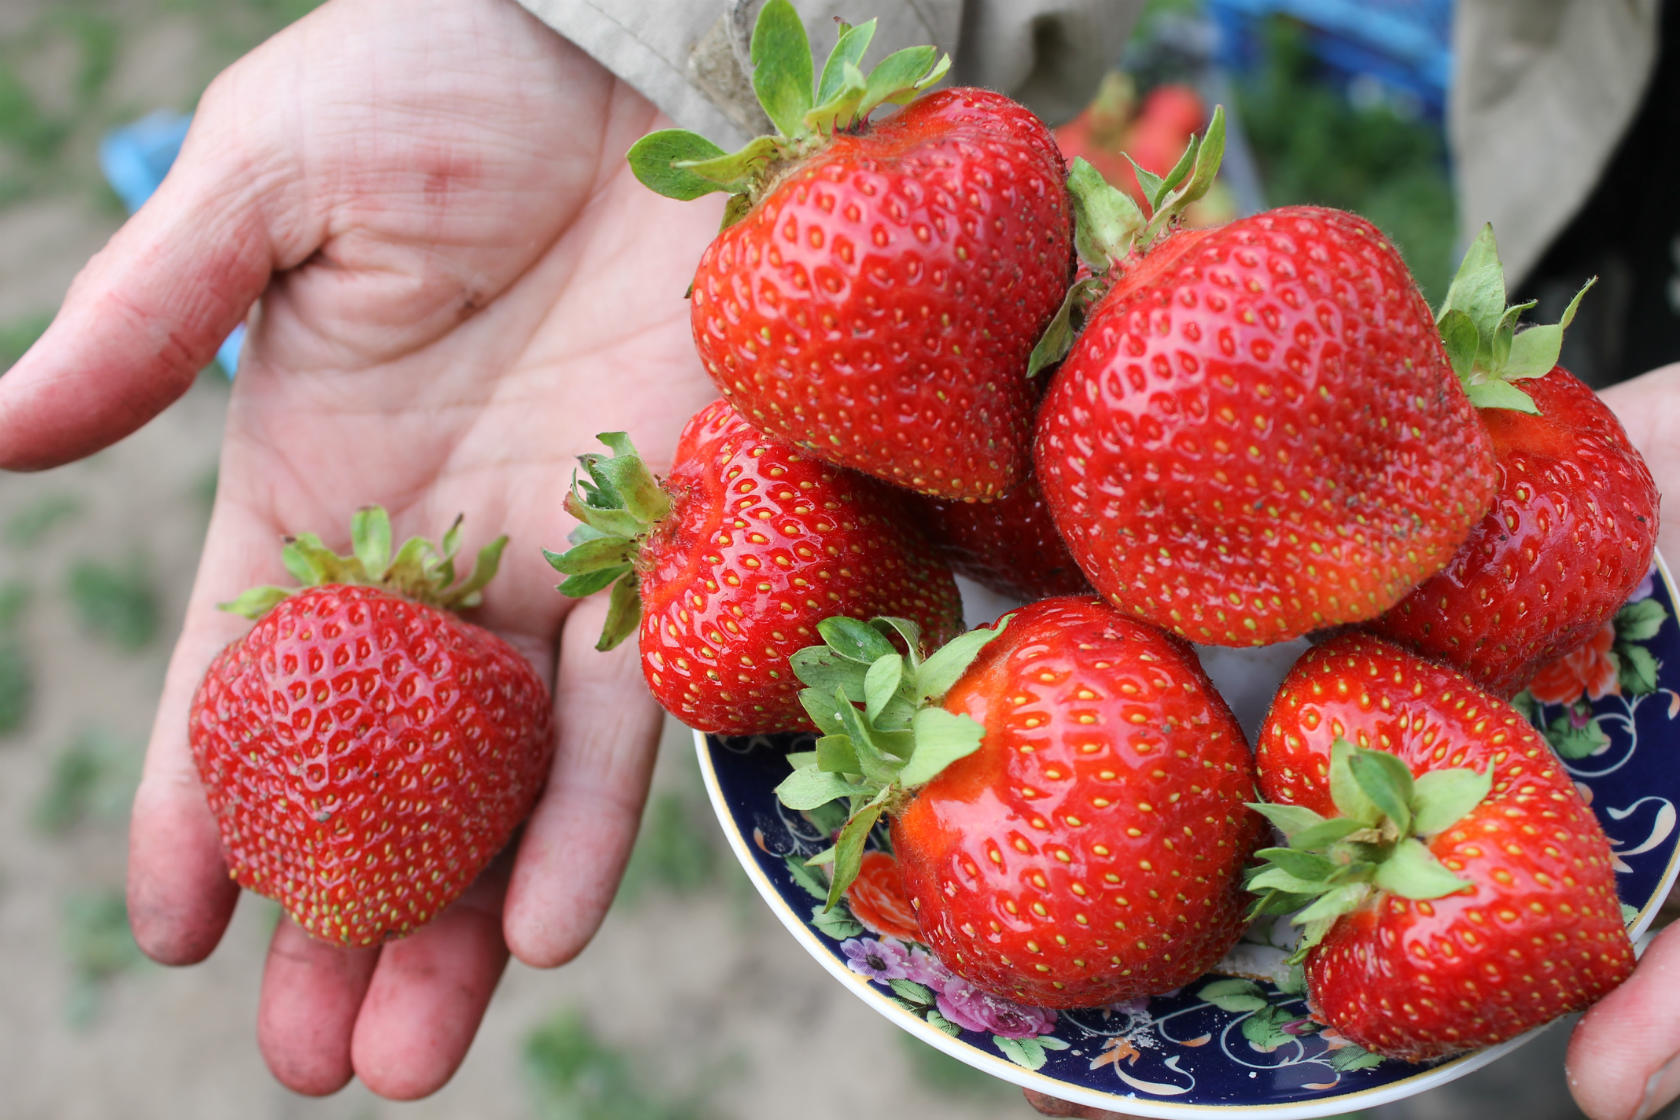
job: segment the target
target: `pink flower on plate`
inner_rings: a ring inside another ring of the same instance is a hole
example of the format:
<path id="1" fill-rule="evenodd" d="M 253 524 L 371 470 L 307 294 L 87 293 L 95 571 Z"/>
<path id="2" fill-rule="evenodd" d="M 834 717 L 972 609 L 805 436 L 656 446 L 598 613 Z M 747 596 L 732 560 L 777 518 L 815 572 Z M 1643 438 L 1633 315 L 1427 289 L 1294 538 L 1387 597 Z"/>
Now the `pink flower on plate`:
<path id="1" fill-rule="evenodd" d="M 853 938 L 842 942 L 840 947 L 850 970 L 869 979 L 883 982 L 907 978 L 908 953 L 903 945 L 893 939 Z"/>
<path id="2" fill-rule="evenodd" d="M 1580 647 L 1549 662 L 1542 667 L 1529 686 L 1529 692 L 1538 702 L 1553 704 L 1569 703 L 1584 695 L 1593 700 L 1620 692 L 1619 667 L 1613 649 L 1616 636 L 1614 620 L 1610 620 Z"/>
<path id="3" fill-rule="evenodd" d="M 1057 1013 L 1047 1009 L 1020 1004 L 985 992 L 958 978 L 953 977 L 937 998 L 937 1009 L 946 1019 L 962 1028 L 991 1034 L 1004 1038 L 1031 1038 L 1053 1032 Z"/>
<path id="4" fill-rule="evenodd" d="M 964 984 L 930 952 L 921 948 L 911 948 L 905 970 L 907 979 L 924 985 L 936 992 L 942 992 L 953 983 Z"/>

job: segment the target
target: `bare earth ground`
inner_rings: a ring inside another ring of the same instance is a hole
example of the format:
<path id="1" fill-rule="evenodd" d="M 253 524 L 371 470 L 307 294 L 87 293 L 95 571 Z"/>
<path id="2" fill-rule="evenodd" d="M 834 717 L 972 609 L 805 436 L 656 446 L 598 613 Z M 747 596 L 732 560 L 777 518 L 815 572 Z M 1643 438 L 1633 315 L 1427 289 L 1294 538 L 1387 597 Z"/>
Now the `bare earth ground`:
<path id="1" fill-rule="evenodd" d="M 137 436 L 85 462 L 36 476 L 0 476 L 0 601 L 19 588 L 29 597 L 16 622 L 0 624 L 0 660 L 9 641 L 27 660 L 35 691 L 23 724 L 0 744 L 0 1120 L 104 1120 L 108 1118 L 327 1120 L 562 1117 L 638 1120 L 795 1114 L 814 1120 L 869 1115 L 928 1118 L 1030 1116 L 1017 1094 L 912 1041 L 835 986 L 760 905 L 712 829 L 686 738 L 668 735 L 634 875 L 598 940 L 574 966 L 545 974 L 512 965 L 462 1071 L 439 1095 L 411 1105 L 382 1102 L 356 1086 L 320 1102 L 293 1096 L 270 1079 L 253 1044 L 257 983 L 274 907 L 248 896 L 221 947 L 205 965 L 171 971 L 145 962 L 131 945 L 121 910 L 126 801 L 201 541 L 228 385 L 208 373 L 177 406 Z M 75 271 L 119 223 L 121 209 L 101 186 L 93 156 L 100 132 L 157 107 L 188 109 L 210 75 L 265 33 L 308 6 L 307 0 L 4 0 L 0 19 L 0 368 L 13 359 L 51 312 Z M 1572 1117 L 1561 1075 L 1561 1029 L 1511 1062 L 1382 1115 Z M 535 1037 L 548 1040 L 544 1059 L 525 1059 Z"/>

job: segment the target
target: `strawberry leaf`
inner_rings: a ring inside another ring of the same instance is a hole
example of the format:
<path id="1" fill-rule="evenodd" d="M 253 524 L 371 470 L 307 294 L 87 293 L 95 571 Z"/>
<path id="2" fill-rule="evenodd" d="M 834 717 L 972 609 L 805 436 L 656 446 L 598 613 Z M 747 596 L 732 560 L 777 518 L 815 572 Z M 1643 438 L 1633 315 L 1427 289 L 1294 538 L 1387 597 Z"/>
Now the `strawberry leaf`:
<path id="1" fill-rule="evenodd" d="M 1366 749 L 1354 751 L 1348 758 L 1349 771 L 1359 787 L 1384 816 L 1393 822 L 1397 831 L 1403 835 L 1411 831 L 1413 780 L 1410 771 L 1402 761 L 1387 752 Z"/>
<path id="2" fill-rule="evenodd" d="M 1441 316 L 1451 309 L 1465 313 L 1482 338 L 1492 338 L 1506 306 L 1506 292 L 1504 275 L 1491 225 L 1485 224 L 1467 249 L 1442 305 Z"/>
<path id="3" fill-rule="evenodd" d="M 1474 887 L 1471 882 L 1452 873 L 1439 862 L 1422 841 L 1409 837 L 1397 844 L 1390 855 L 1377 867 L 1373 882 L 1380 888 L 1409 899 L 1424 900 L 1437 898 Z"/>
<path id="4" fill-rule="evenodd" d="M 1528 394 L 1516 386 L 1501 380 L 1474 381 L 1465 386 L 1468 397 L 1477 408 L 1499 408 L 1538 416 L 1539 410 Z"/>
<path id="5" fill-rule="evenodd" d="M 382 576 L 390 565 L 392 538 L 390 519 L 385 510 L 377 505 L 360 509 L 352 516 L 351 527 L 352 551 L 365 574 L 373 579 Z"/>
<path id="6" fill-rule="evenodd" d="M 863 853 L 869 834 L 884 812 L 887 794 L 883 791 L 851 816 L 841 830 L 835 842 L 833 868 L 826 904 L 827 908 L 833 908 L 860 872 Z"/>
<path id="7" fill-rule="evenodd" d="M 913 100 L 947 73 L 951 64 L 950 58 L 932 46 L 918 46 L 901 49 L 887 56 L 868 75 L 864 94 L 857 108 L 857 116 L 861 119 L 884 103 L 905 104 Z"/>
<path id="8" fill-rule="evenodd" d="M 856 702 L 864 698 L 865 679 L 868 666 L 860 661 L 844 657 L 828 646 L 807 646 L 790 655 L 790 665 L 798 679 L 812 690 L 819 691 L 823 707 L 831 706 L 837 690 Z"/>
<path id="9" fill-rule="evenodd" d="M 809 39 L 796 11 L 789 0 L 768 0 L 759 13 L 751 38 L 749 52 L 753 67 L 752 84 L 757 98 L 771 121 L 784 137 L 792 138 L 802 135 L 805 115 L 813 106 L 814 65 Z"/>
<path id="10" fill-rule="evenodd" d="M 840 657 L 867 666 L 884 656 L 894 656 L 897 652 L 882 634 L 867 623 L 844 616 L 833 616 L 818 623 L 818 633 L 830 649 Z"/>
<path id="11" fill-rule="evenodd" d="M 1480 344 L 1480 337 L 1474 323 L 1464 311 L 1457 309 L 1444 311 L 1438 322 L 1438 326 L 1451 367 L 1462 383 L 1468 383 L 1473 372 Z"/>
<path id="12" fill-rule="evenodd" d="M 1294 847 L 1310 850 L 1326 849 L 1360 832 L 1368 831 L 1370 826 L 1349 817 L 1323 819 L 1318 823 L 1303 829 L 1290 838 Z"/>
<path id="13" fill-rule="evenodd" d="M 796 811 L 807 811 L 841 798 L 849 797 L 855 791 L 853 786 L 838 774 L 826 772 L 814 764 L 797 769 L 775 787 L 775 794 L 783 805 Z"/>
<path id="14" fill-rule="evenodd" d="M 819 737 L 815 744 L 818 765 L 822 770 L 838 774 L 861 775 L 861 763 L 850 738 L 841 731 Z M 838 724 L 839 720 L 837 713 L 831 710 L 828 717 Z"/>
<path id="15" fill-rule="evenodd" d="M 1383 812 L 1356 779 L 1350 767 L 1350 761 L 1356 749 L 1345 739 L 1339 737 L 1333 742 L 1329 770 L 1329 785 L 1332 801 L 1342 816 L 1369 826 L 1376 826 Z"/>
<path id="16" fill-rule="evenodd" d="M 1008 620 L 1006 616 L 992 626 L 973 629 L 957 636 L 938 649 L 917 667 L 914 677 L 915 694 L 919 700 L 939 701 L 970 667 L 982 648 L 1001 633 Z"/>
<path id="17" fill-rule="evenodd" d="M 861 78 L 860 65 L 878 25 L 874 18 L 855 26 L 843 26 L 840 34 L 824 65 L 819 81 L 815 100 L 819 108 L 836 99 L 848 85 L 846 74 L 848 67 Z"/>
<path id="18" fill-rule="evenodd" d="M 1302 806 L 1253 801 L 1248 807 L 1264 815 L 1291 843 L 1295 842 L 1296 835 L 1304 829 L 1325 823 L 1325 818 L 1314 811 Z"/>
<path id="19" fill-rule="evenodd" d="M 641 603 L 638 583 L 632 572 L 614 583 L 609 594 L 608 608 L 602 631 L 596 645 L 596 650 L 605 651 L 614 648 L 638 630 L 641 616 Z"/>
<path id="20" fill-rule="evenodd" d="M 695 173 L 689 167 L 724 156 L 724 149 L 697 134 L 682 129 L 667 129 L 654 132 L 638 139 L 627 152 L 626 158 L 635 177 L 655 193 L 681 201 L 689 201 L 726 188 L 723 184 Z"/>
<path id="21" fill-rule="evenodd" d="M 864 696 L 866 717 L 873 723 L 880 723 L 882 714 L 896 697 L 905 672 L 904 659 L 893 651 L 880 657 L 869 665 L 865 673 Z"/>
<path id="22" fill-rule="evenodd" d="M 1289 875 L 1304 880 L 1327 880 L 1336 870 L 1336 864 L 1328 858 L 1316 852 L 1284 847 L 1273 847 L 1258 850 L 1255 854 L 1257 858 L 1265 859 Z"/>
<path id="23" fill-rule="evenodd" d="M 1413 790 L 1413 831 L 1418 835 L 1428 837 L 1443 831 L 1459 821 L 1485 798 L 1492 788 L 1492 768 L 1479 773 L 1467 766 L 1426 772 L 1415 779 Z"/>
<path id="24" fill-rule="evenodd" d="M 980 746 L 984 728 L 973 718 L 937 708 L 924 708 L 917 711 L 911 723 L 916 745 L 899 774 L 899 781 L 906 788 L 914 787 L 932 779 L 951 763 L 974 752 Z"/>
<path id="25" fill-rule="evenodd" d="M 1535 325 L 1515 334 L 1509 348 L 1504 375 L 1507 379 L 1527 378 L 1543 376 L 1556 366 L 1560 356 L 1563 334 L 1574 318 L 1582 298 L 1597 281 L 1595 277 L 1588 280 L 1573 298 L 1556 324 Z"/>
<path id="26" fill-rule="evenodd" d="M 1096 274 L 1105 273 L 1134 248 L 1138 235 L 1148 223 L 1144 214 L 1130 195 L 1107 182 L 1092 164 L 1077 156 L 1069 165 L 1068 185 L 1072 201 L 1075 226 L 1075 247 L 1081 260 Z"/>

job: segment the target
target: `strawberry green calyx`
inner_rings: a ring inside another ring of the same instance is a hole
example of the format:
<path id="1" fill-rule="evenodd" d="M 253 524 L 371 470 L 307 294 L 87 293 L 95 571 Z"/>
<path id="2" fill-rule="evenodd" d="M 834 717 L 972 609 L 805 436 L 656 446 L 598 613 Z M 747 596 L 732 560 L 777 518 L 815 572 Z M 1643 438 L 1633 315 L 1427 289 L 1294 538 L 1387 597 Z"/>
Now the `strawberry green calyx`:
<path id="1" fill-rule="evenodd" d="M 479 551 L 471 571 L 457 583 L 456 554 L 459 548 L 462 517 L 458 516 L 438 544 L 421 537 L 410 538 L 394 551 L 390 517 L 382 507 L 368 505 L 351 516 L 351 553 L 337 554 L 312 532 L 286 538 L 281 560 L 299 587 L 260 586 L 249 590 L 219 608 L 255 621 L 284 599 L 305 588 L 334 584 L 378 587 L 412 601 L 451 611 L 469 609 L 482 603 L 482 590 L 495 575 L 509 537 L 501 535 Z"/>
<path id="2" fill-rule="evenodd" d="M 1492 769 L 1480 773 L 1467 767 L 1430 771 L 1414 779 L 1404 761 L 1384 751 L 1355 747 L 1339 737 L 1332 746 L 1329 776 L 1330 796 L 1340 815 L 1328 818 L 1302 806 L 1262 803 L 1252 805 L 1284 833 L 1288 846 L 1261 849 L 1255 854 L 1262 861 L 1248 872 L 1247 887 L 1258 896 L 1253 914 L 1292 914 L 1292 924 L 1302 927 L 1302 938 L 1290 961 L 1298 963 L 1340 917 L 1363 906 L 1378 891 L 1416 900 L 1439 898 L 1473 886 L 1444 867 L 1429 850 L 1424 840 L 1452 826 L 1480 803 L 1492 788 Z"/>
<path id="3" fill-rule="evenodd" d="M 1156 176 L 1133 162 L 1134 171 L 1150 206 L 1148 215 L 1126 192 L 1108 183 L 1084 158 L 1075 158 L 1069 166 L 1068 185 L 1073 202 L 1076 252 L 1092 274 L 1075 283 L 1029 358 L 1029 377 L 1065 358 L 1090 306 L 1112 285 L 1117 270 L 1131 257 L 1144 252 L 1181 218 L 1190 205 L 1204 197 L 1215 182 L 1224 147 L 1224 115 L 1222 106 L 1215 106 L 1204 134 L 1192 137 L 1182 156 L 1166 176 Z"/>
<path id="4" fill-rule="evenodd" d="M 906 104 L 939 81 L 949 70 L 950 58 L 931 46 L 910 47 L 890 54 L 865 75 L 859 65 L 876 30 L 874 19 L 856 26 L 841 24 L 840 36 L 818 75 L 808 36 L 790 0 L 769 0 L 760 11 L 750 43 L 753 90 L 777 133 L 756 138 L 732 154 L 699 135 L 678 128 L 649 133 L 630 148 L 627 157 L 635 177 L 658 194 L 685 201 L 719 190 L 735 195 L 726 211 L 725 227 L 738 220 L 785 166 L 823 147 L 832 135 L 861 126 L 881 104 Z"/>
<path id="5" fill-rule="evenodd" d="M 1005 623 L 966 632 L 923 658 L 917 625 L 903 618 L 877 618 L 867 622 L 836 616 L 817 625 L 825 644 L 803 648 L 789 659 L 799 680 L 806 685 L 799 701 L 821 732 L 813 751 L 789 754 L 792 773 L 775 791 L 787 808 L 805 812 L 843 798 L 848 804 L 848 817 L 833 846 L 810 859 L 811 864 L 833 863 L 827 905 L 832 907 L 859 873 L 866 839 L 877 822 L 954 761 L 978 750 L 984 730 L 975 719 L 945 710 L 938 703 L 969 667 L 983 646 L 999 634 Z M 904 653 L 891 640 L 895 635 L 902 643 Z"/>
<path id="6" fill-rule="evenodd" d="M 563 553 L 543 552 L 552 567 L 567 577 L 557 588 L 564 595 L 581 598 L 611 587 L 608 615 L 596 648 L 605 651 L 618 645 L 637 629 L 642 611 L 635 562 L 642 536 L 671 512 L 671 501 L 623 431 L 597 435 L 612 455 L 589 453 L 578 457 L 585 477 L 574 476 L 572 487 L 564 502 L 564 509 L 579 522 L 568 538 L 573 547 Z"/>
<path id="7" fill-rule="evenodd" d="M 1530 397 L 1514 382 L 1546 375 L 1558 363 L 1563 333 L 1574 318 L 1581 299 L 1597 280 L 1590 278 L 1576 294 L 1556 324 L 1532 325 L 1519 332 L 1516 325 L 1523 314 L 1535 306 L 1535 300 L 1508 306 L 1504 273 L 1491 225 L 1485 225 L 1467 250 L 1436 317 L 1447 356 L 1472 402 L 1480 408 L 1500 408 L 1533 414 L 1538 411 Z"/>

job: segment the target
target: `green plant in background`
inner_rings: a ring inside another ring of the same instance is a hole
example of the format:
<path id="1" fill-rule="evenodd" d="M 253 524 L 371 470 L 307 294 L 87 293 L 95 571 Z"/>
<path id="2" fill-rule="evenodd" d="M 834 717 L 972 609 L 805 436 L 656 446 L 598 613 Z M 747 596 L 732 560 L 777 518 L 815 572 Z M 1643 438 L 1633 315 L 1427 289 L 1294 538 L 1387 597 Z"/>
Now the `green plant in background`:
<path id="1" fill-rule="evenodd" d="M 45 787 L 32 807 L 31 824 L 38 830 L 49 835 L 61 835 L 86 822 L 113 822 L 123 818 L 139 779 L 142 751 L 139 745 L 122 740 L 105 730 L 96 728 L 83 731 L 54 757 Z"/>
<path id="2" fill-rule="evenodd" d="M 1355 105 L 1317 76 L 1304 29 L 1290 21 L 1277 16 L 1265 22 L 1263 61 L 1253 73 L 1236 82 L 1236 105 L 1241 125 L 1254 152 L 1268 205 L 1312 203 L 1356 211 L 1382 229 L 1401 251 L 1432 307 L 1443 297 L 1455 266 L 1456 218 L 1442 135 L 1434 125 L 1411 117 L 1386 104 Z"/>
<path id="3" fill-rule="evenodd" d="M 24 725 L 31 710 L 34 691 L 34 671 L 29 649 L 22 632 L 21 619 L 31 597 L 30 588 L 21 582 L 14 581 L 0 586 L 0 736 L 11 735 Z"/>
<path id="4" fill-rule="evenodd" d="M 937 1093 L 971 1101 L 977 1109 L 989 1103 L 998 1105 L 998 1115 L 1004 1114 L 1006 1103 L 1019 1104 L 1016 1090 L 1007 1083 L 982 1072 L 905 1032 L 896 1032 L 915 1081 Z"/>
<path id="5" fill-rule="evenodd" d="M 535 1114 L 547 1120 L 702 1120 L 711 1115 L 703 1103 L 704 1091 L 666 1095 L 649 1086 L 642 1061 L 633 1059 L 627 1052 L 600 1038 L 576 1010 L 565 1010 L 526 1036 L 521 1054 L 523 1070 L 532 1093 Z"/>
<path id="6" fill-rule="evenodd" d="M 70 567 L 67 578 L 67 591 L 74 613 L 85 630 L 125 651 L 136 651 L 148 645 L 155 637 L 159 626 L 160 604 L 158 592 L 144 558 L 136 556 L 125 563 L 114 563 L 88 558 L 75 561 Z"/>
<path id="7" fill-rule="evenodd" d="M 7 546 L 23 551 L 34 549 L 56 527 L 80 514 L 85 506 L 78 496 L 63 492 L 49 492 L 23 507 L 8 517 L 0 528 L 0 538 Z"/>
<path id="8" fill-rule="evenodd" d="M 112 979 L 145 963 L 146 959 L 134 940 L 130 931 L 123 891 L 119 888 L 100 888 L 71 895 L 65 902 L 62 920 L 62 942 L 71 974 L 71 988 L 67 1014 L 72 1027 L 87 1027 L 97 1017 L 105 985 Z"/>
<path id="9" fill-rule="evenodd" d="M 693 798 L 679 792 L 667 792 L 657 795 L 649 804 L 615 901 L 631 907 L 645 900 L 651 890 L 685 896 L 715 886 L 720 879 L 721 863 L 715 837 L 716 830 L 703 807 L 696 805 Z"/>
<path id="10" fill-rule="evenodd" d="M 26 316 L 5 324 L 0 324 L 0 372 L 10 368 L 28 350 L 47 328 L 52 318 L 52 313 L 40 313 Z M 0 194 L 5 188 L 0 185 Z"/>

